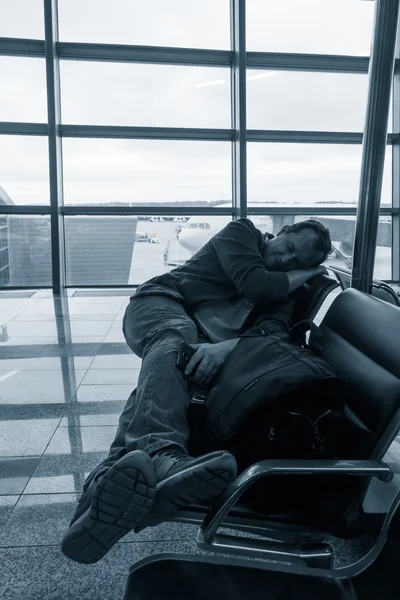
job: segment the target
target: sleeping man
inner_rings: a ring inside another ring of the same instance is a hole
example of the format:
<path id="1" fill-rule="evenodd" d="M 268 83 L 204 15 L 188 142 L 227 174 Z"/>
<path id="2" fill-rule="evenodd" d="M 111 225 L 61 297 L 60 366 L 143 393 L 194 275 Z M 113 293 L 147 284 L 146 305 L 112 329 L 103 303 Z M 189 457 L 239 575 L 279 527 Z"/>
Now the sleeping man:
<path id="1" fill-rule="evenodd" d="M 204 387 L 211 381 L 239 340 L 238 335 L 252 325 L 258 314 L 284 306 L 294 298 L 293 293 L 311 278 L 327 270 L 321 265 L 332 249 L 329 231 L 317 221 L 309 220 L 283 227 L 276 237 L 270 234 L 263 235 L 249 219 L 241 218 L 228 224 L 183 265 L 143 283 L 131 298 L 123 319 L 123 331 L 127 344 L 142 361 L 137 387 L 131 395 L 120 417 L 117 433 L 107 458 L 90 473 L 85 482 L 83 492 L 70 525 L 62 540 L 62 552 L 76 562 L 93 563 L 102 558 L 115 543 L 130 531 L 140 529 L 154 513 L 161 522 L 181 507 L 193 504 L 206 504 L 223 492 L 236 477 L 237 467 L 234 457 L 227 451 L 218 451 L 194 458 L 188 454 L 189 431 L 186 414 L 190 401 L 188 380 L 176 367 L 177 353 L 181 340 L 196 347 L 196 351 L 186 368 L 187 374 L 193 373 L 193 380 L 196 385 Z M 199 344 L 199 336 L 209 342 Z"/>

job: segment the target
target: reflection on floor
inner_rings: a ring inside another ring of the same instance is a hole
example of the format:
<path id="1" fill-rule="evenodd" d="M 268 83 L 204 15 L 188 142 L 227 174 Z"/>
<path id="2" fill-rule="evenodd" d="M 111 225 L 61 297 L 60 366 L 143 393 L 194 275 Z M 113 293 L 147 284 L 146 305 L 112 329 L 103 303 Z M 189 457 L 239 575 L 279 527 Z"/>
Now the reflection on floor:
<path id="1" fill-rule="evenodd" d="M 50 290 L 35 292 L 0 292 L 0 558 L 2 565 L 0 577 L 0 597 L 6 600 L 80 599 L 121 600 L 130 568 L 133 563 L 153 553 L 172 551 L 199 552 L 195 543 L 197 526 L 166 523 L 136 535 L 130 534 L 117 543 L 103 560 L 94 565 L 80 565 L 65 558 L 60 551 L 60 540 L 70 521 L 86 475 L 105 457 L 115 434 L 119 415 L 138 377 L 141 362 L 127 347 L 121 329 L 122 319 L 132 291 L 69 291 L 66 298 L 54 298 Z M 400 483 L 400 444 L 394 441 L 386 458 L 397 474 L 393 483 L 376 485 L 367 496 L 367 510 L 384 512 Z M 332 301 L 333 295 L 323 306 L 319 319 Z"/>

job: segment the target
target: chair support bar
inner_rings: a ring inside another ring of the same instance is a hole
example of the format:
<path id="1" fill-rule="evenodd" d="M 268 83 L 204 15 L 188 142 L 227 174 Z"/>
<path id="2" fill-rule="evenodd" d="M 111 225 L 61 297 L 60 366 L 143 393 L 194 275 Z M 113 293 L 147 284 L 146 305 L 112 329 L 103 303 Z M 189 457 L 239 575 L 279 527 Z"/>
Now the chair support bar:
<path id="1" fill-rule="evenodd" d="M 216 501 L 202 523 L 197 540 L 199 547 L 204 550 L 220 552 L 233 552 L 248 556 L 258 556 L 278 560 L 304 561 L 308 566 L 325 567 L 332 565 L 332 548 L 327 544 L 303 544 L 296 546 L 263 540 L 223 535 L 216 536 L 216 531 L 222 524 L 224 519 L 243 494 L 259 479 L 272 475 L 319 475 L 324 474 L 337 475 L 344 474 L 354 476 L 376 477 L 381 480 L 387 482 L 392 481 L 393 473 L 389 466 L 381 461 L 367 460 L 307 460 L 283 459 L 281 460 L 266 460 L 256 463 L 243 472 Z"/>

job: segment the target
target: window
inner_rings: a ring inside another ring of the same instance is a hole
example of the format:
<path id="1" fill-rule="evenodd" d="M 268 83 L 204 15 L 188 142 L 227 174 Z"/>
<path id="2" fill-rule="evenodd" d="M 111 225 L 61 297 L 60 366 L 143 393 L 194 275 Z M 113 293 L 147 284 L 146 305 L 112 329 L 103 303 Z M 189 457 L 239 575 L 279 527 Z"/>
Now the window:
<path id="1" fill-rule="evenodd" d="M 1 217 L 0 236 L 0 278 L 1 286 L 52 286 L 51 263 L 50 216 L 6 215 Z"/>
<path id="2" fill-rule="evenodd" d="M 362 145 L 297 144 L 259 143 L 248 143 L 248 202 L 263 202 L 285 206 L 302 205 L 317 205 L 326 206 L 330 204 L 349 206 L 357 204 L 360 183 L 362 152 Z M 381 198 L 381 205 L 391 205 L 392 148 L 387 146 Z"/>
<path id="3" fill-rule="evenodd" d="M 359 0 L 282 0 L 278 2 L 261 0 L 246 0 L 246 42 L 248 51 L 304 53 L 369 56 L 371 44 L 375 3 Z"/>
<path id="4" fill-rule="evenodd" d="M 330 266 L 346 267 L 351 269 L 356 218 L 355 216 L 311 216 L 303 215 L 295 216 L 294 215 L 272 215 L 272 233 L 275 234 L 286 224 L 291 224 L 305 220 L 309 218 L 316 219 L 328 228 L 330 232 L 334 250 L 327 260 L 324 264 L 329 269 Z M 381 216 L 379 220 L 374 272 L 374 278 L 383 280 L 392 278 L 391 271 L 392 240 L 391 231 L 391 218 L 387 216 Z M 259 221 L 260 217 L 251 217 L 255 224 L 263 232 L 266 224 Z"/>
<path id="5" fill-rule="evenodd" d="M 231 146 L 229 142 L 210 142 L 190 141 L 87 139 L 63 138 L 64 179 L 64 198 L 66 204 L 106 205 L 110 206 L 144 204 L 155 206 L 212 206 L 221 201 L 231 202 Z"/>
<path id="6" fill-rule="evenodd" d="M 247 70 L 247 128 L 252 129 L 327 131 L 363 132 L 365 123 L 368 93 L 368 76 L 359 74 L 324 73 L 269 70 Z M 388 131 L 392 131 L 392 118 L 390 109 Z"/>
<path id="7" fill-rule="evenodd" d="M 150 64 L 61 61 L 61 92 L 62 122 L 72 124 L 184 127 L 230 128 L 230 77 L 229 68 L 189 67 Z"/>
<path id="8" fill-rule="evenodd" d="M 35 122 L 47 123 L 47 108 L 46 85 L 45 62 L 43 58 L 33 58 L 0 56 L 0 80 L 2 84 L 0 98 L 0 121 Z"/>
<path id="9" fill-rule="evenodd" d="M 42 205 L 50 203 L 48 160 L 48 142 L 47 137 L 19 136 L 0 135 L 0 154 L 1 158 L 0 165 L 0 204 L 35 205 Z"/>
<path id="10" fill-rule="evenodd" d="M 40 39 L 44 39 L 44 35 L 43 0 L 0 0 L 0 37 L 10 37 Z"/>
<path id="11" fill-rule="evenodd" d="M 230 46 L 229 0 L 167 0 L 119 0 L 115 5 L 108 0 L 59 0 L 59 25 L 61 41 L 145 45 L 218 49 L 228 50 Z"/>
<path id="12" fill-rule="evenodd" d="M 176 217 L 166 216 L 156 221 L 144 216 L 84 216 L 66 216 L 65 221 L 67 264 L 67 284 L 71 286 L 78 285 L 138 285 L 153 277 L 169 271 L 185 262 L 231 220 L 230 216 L 210 216 L 191 216 L 186 223 L 176 222 Z M 201 227 L 205 222 L 207 227 Z"/>

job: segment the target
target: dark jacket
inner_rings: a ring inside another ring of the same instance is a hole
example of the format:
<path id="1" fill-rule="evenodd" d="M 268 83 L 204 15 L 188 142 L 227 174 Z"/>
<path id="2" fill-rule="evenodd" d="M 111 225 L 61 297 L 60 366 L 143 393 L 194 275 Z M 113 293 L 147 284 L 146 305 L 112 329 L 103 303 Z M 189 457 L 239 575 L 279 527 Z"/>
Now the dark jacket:
<path id="1" fill-rule="evenodd" d="M 152 295 L 165 295 L 173 298 L 182 303 L 190 316 L 201 303 L 219 300 L 236 300 L 243 297 L 258 306 L 284 305 L 288 299 L 289 280 L 285 272 L 268 272 L 264 265 L 263 253 L 264 247 L 264 236 L 248 218 L 242 218 L 231 222 L 215 235 L 195 254 L 181 266 L 173 269 L 169 272 L 152 278 L 138 287 L 135 296 Z"/>

